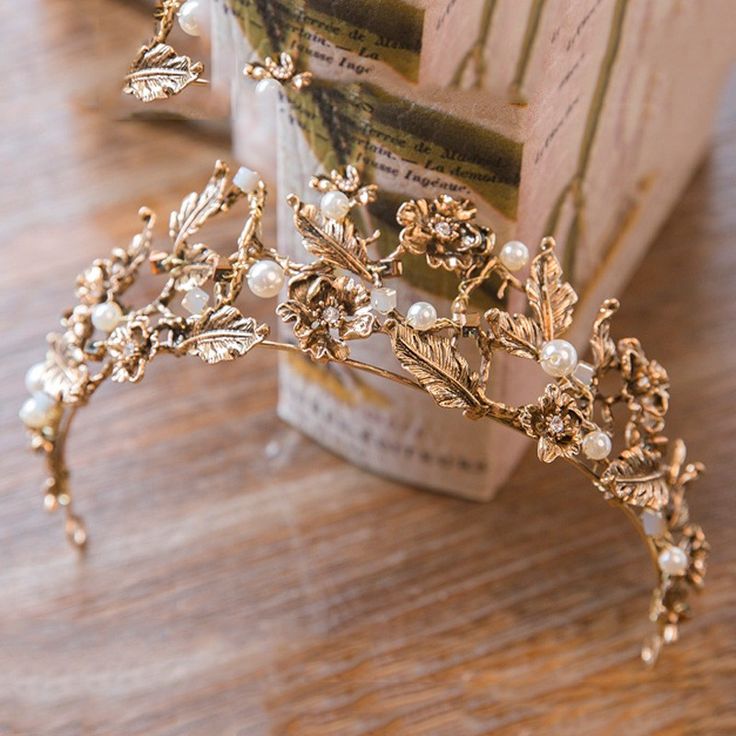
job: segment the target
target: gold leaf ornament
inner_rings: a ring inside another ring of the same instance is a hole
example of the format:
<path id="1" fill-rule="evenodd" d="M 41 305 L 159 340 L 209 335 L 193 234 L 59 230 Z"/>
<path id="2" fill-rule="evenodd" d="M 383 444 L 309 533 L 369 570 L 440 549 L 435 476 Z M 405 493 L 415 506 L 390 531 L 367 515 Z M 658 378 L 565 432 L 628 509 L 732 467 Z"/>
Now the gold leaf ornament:
<path id="1" fill-rule="evenodd" d="M 571 324 L 573 317 L 573 307 L 579 298 L 570 284 L 562 280 L 563 274 L 560 264 L 554 252 L 554 240 L 546 237 L 542 242 L 542 249 L 532 263 L 530 276 L 526 283 L 525 289 L 529 304 L 541 329 L 545 340 L 548 341 L 556 338 L 563 334 Z"/>
<path id="2" fill-rule="evenodd" d="M 629 505 L 659 510 L 666 506 L 669 497 L 669 490 L 666 478 L 666 468 L 662 465 L 659 455 L 647 449 L 637 446 L 623 451 L 608 467 L 601 476 L 601 483 L 618 499 Z"/>
<path id="3" fill-rule="evenodd" d="M 199 357 L 205 362 L 212 364 L 241 357 L 265 338 L 269 330 L 268 325 L 259 325 L 254 318 L 243 316 L 238 309 L 228 305 L 206 312 L 194 323 L 190 335 L 177 345 L 177 352 Z"/>
<path id="4" fill-rule="evenodd" d="M 188 56 L 179 55 L 170 45 L 163 43 L 158 43 L 150 48 L 144 47 L 130 68 L 123 91 L 134 96 L 143 102 L 166 99 L 175 95 L 199 79 L 204 70 L 203 63 L 192 61 Z"/>
<path id="5" fill-rule="evenodd" d="M 217 161 L 212 174 L 207 184 L 201 193 L 192 192 L 183 200 L 178 211 L 172 211 L 169 221 L 169 234 L 174 244 L 174 252 L 178 255 L 187 238 L 196 233 L 205 223 L 212 216 L 221 210 L 224 202 L 229 170 L 223 162 Z"/>
<path id="6" fill-rule="evenodd" d="M 493 339 L 492 344 L 496 345 L 511 354 L 519 357 L 537 360 L 539 355 L 539 348 L 542 338 L 541 329 L 535 321 L 524 315 L 516 314 L 512 315 L 500 309 L 494 308 L 487 311 L 485 316 L 490 328 Z"/>
<path id="7" fill-rule="evenodd" d="M 327 221 L 319 224 L 316 209 L 311 205 L 303 205 L 297 197 L 291 197 L 288 202 L 294 210 L 294 224 L 302 239 L 303 245 L 308 252 L 317 258 L 337 268 L 345 269 L 369 281 L 372 279 L 368 266 L 367 246 L 376 236 L 367 241 L 356 234 L 354 225 L 349 219 L 343 222 Z"/>
<path id="8" fill-rule="evenodd" d="M 441 407 L 462 409 L 466 416 L 477 418 L 485 413 L 485 404 L 480 393 L 480 379 L 477 373 L 471 370 L 465 358 L 454 349 L 449 338 L 417 331 L 407 325 L 395 320 L 388 320 L 385 325 L 390 336 L 394 354 L 404 369 L 408 371 L 435 400 Z"/>

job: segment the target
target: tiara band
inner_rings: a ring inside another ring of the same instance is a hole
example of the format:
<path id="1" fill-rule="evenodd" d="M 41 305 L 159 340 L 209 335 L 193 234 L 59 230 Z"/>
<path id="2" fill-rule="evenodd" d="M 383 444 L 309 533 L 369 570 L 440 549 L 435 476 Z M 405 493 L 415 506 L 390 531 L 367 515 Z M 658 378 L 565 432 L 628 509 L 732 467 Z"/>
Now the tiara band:
<path id="1" fill-rule="evenodd" d="M 44 455 L 49 472 L 44 487 L 44 507 L 64 510 L 68 540 L 83 549 L 88 536 L 81 518 L 74 513 L 64 450 L 72 419 L 105 380 L 138 382 L 155 355 L 195 356 L 210 364 L 241 357 L 258 347 L 302 354 L 317 362 L 336 362 L 428 393 L 440 406 L 460 410 L 471 420 L 493 419 L 536 440 L 539 459 L 546 463 L 562 458 L 586 475 L 606 501 L 622 510 L 642 535 L 658 575 L 649 614 L 657 629 L 642 645 L 642 660 L 653 665 L 663 644 L 677 641 L 680 623 L 689 616 L 688 593 L 703 586 L 709 547 L 701 528 L 690 520 L 684 491 L 703 470 L 701 463 L 686 463 L 684 442 L 664 437 L 664 421 L 669 401 L 669 379 L 663 366 L 647 357 L 636 338 L 613 340 L 609 330 L 619 302 L 606 299 L 592 326 L 590 363 L 579 360 L 574 346 L 562 338 L 572 323 L 577 294 L 563 276 L 552 238 L 544 238 L 533 260 L 524 244 L 514 240 L 497 249 L 494 231 L 475 222 L 476 210 L 470 202 L 446 196 L 405 201 L 395 214 L 401 229 L 395 249 L 382 259 L 370 255 L 380 232 L 362 236 L 351 214 L 377 200 L 377 186 L 362 185 L 356 167 L 313 177 L 309 185 L 322 195 L 319 205 L 307 204 L 294 194 L 287 198 L 309 262 L 297 262 L 263 243 L 260 231 L 267 190 L 257 173 L 242 167 L 230 181 L 228 166 L 218 161 L 204 190 L 189 194 L 169 218 L 170 251 L 153 250 L 154 213 L 143 207 L 139 212 L 143 226 L 126 248 L 117 248 L 82 272 L 76 281 L 77 306 L 63 314 L 63 332 L 49 334 L 46 360 L 30 368 L 25 381 L 32 395 L 19 412 L 32 437 L 32 447 Z M 405 258 L 424 258 L 431 268 L 448 270 L 459 279 L 449 317 L 440 317 L 430 302 L 416 302 L 403 314 L 397 307 L 397 290 L 385 284 L 400 279 Z M 488 397 L 487 388 L 497 352 L 536 362 L 551 380 L 537 402 L 513 407 Z M 243 199 L 249 211 L 233 253 L 226 258 L 192 237 L 213 217 L 231 209 Z M 246 284 L 255 296 L 273 299 L 286 287 L 286 297 L 274 311 L 293 330 L 293 341 L 269 340 L 270 328 L 243 314 L 234 304 Z M 399 372 L 350 358 L 350 342 L 381 335 L 390 342 Z M 146 262 L 166 280 L 158 298 L 141 308 L 126 306 L 122 299 Z M 527 310 L 516 315 L 495 306 L 481 314 L 472 308 L 473 291 L 493 282 L 500 298 L 510 289 L 526 297 Z M 613 409 L 620 406 L 628 413 L 624 431 L 616 434 Z M 467 359 L 467 345 L 475 349 L 476 360 Z"/>

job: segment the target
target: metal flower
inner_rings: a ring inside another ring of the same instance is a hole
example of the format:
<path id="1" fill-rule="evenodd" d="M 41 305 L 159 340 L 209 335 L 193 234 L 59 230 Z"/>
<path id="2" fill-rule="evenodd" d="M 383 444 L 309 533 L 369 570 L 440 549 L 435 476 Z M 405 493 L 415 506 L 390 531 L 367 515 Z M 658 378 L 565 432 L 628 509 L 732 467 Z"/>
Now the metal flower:
<path id="1" fill-rule="evenodd" d="M 519 416 L 521 426 L 528 435 L 538 439 L 538 456 L 541 461 L 549 463 L 561 456 L 572 457 L 578 453 L 582 444 L 583 427 L 586 417 L 578 405 L 575 396 L 562 390 L 557 384 L 552 383 L 547 385 L 543 396 L 534 404 L 522 407 Z"/>
<path id="2" fill-rule="evenodd" d="M 451 271 L 459 269 L 469 270 L 478 256 L 487 254 L 490 246 L 485 232 L 472 223 L 477 209 L 467 200 L 459 201 L 445 194 L 431 201 L 425 199 L 410 200 L 402 204 L 397 213 L 397 222 L 403 227 L 399 236 L 401 244 L 407 252 L 416 255 L 425 255 L 428 263 L 432 268 L 442 267 Z"/>
<path id="3" fill-rule="evenodd" d="M 156 333 L 151 333 L 147 317 L 137 317 L 125 322 L 114 329 L 106 342 L 107 352 L 113 363 L 111 378 L 117 382 L 131 381 L 136 382 L 142 378 L 147 364 L 156 352 L 158 345 Z"/>
<path id="4" fill-rule="evenodd" d="M 300 349 L 307 352 L 316 360 L 344 360 L 350 355 L 345 340 L 368 337 L 374 329 L 375 317 L 371 311 L 370 296 L 366 289 L 352 278 L 327 276 L 324 271 L 312 270 L 297 275 L 289 282 L 289 299 L 277 307 L 277 313 L 284 322 L 294 322 L 294 333 L 298 340 Z"/>
<path id="5" fill-rule="evenodd" d="M 657 361 L 647 359 L 639 341 L 633 338 L 619 340 L 618 349 L 622 376 L 624 383 L 622 394 L 632 411 L 641 415 L 643 427 L 659 432 L 663 425 L 669 402 L 669 379 L 666 371 Z"/>

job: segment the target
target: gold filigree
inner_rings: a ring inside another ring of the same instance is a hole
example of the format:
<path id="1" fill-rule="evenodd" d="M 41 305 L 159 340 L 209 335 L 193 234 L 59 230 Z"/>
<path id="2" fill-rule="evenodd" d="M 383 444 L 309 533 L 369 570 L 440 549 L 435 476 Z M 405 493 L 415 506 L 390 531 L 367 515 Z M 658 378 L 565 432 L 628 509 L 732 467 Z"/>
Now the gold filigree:
<path id="1" fill-rule="evenodd" d="M 613 340 L 610 326 L 619 302 L 605 300 L 593 324 L 590 340 L 593 364 L 578 376 L 574 347 L 560 338 L 571 326 L 577 295 L 564 279 L 552 238 L 544 238 L 524 283 L 511 274 L 496 254 L 493 230 L 474 223 L 475 209 L 468 201 L 444 197 L 406 201 L 398 210 L 397 221 L 404 227 L 393 251 L 381 258 L 374 251 L 378 233 L 361 234 L 352 212 L 375 201 L 376 186 L 362 183 L 355 167 L 314 176 L 309 184 L 338 207 L 306 204 L 293 193 L 288 199 L 307 259 L 302 263 L 263 243 L 261 225 L 267 192 L 261 181 L 246 193 L 230 181 L 228 168 L 219 161 L 202 191 L 189 193 L 169 217 L 169 250 L 152 252 L 153 212 L 140 210 L 143 227 L 126 248 L 115 249 L 109 258 L 98 259 L 76 279 L 77 305 L 63 316 L 61 332 L 51 335 L 47 359 L 40 369 L 39 395 L 21 412 L 32 436 L 32 446 L 46 457 L 50 477 L 44 487 L 45 507 L 65 509 L 67 536 L 79 547 L 87 541 L 82 520 L 74 514 L 63 448 L 72 418 L 105 380 L 139 382 L 151 360 L 161 355 L 194 356 L 208 363 L 237 359 L 259 347 L 301 353 L 316 361 L 335 361 L 426 393 L 440 406 L 459 410 L 472 419 L 492 419 L 533 438 L 543 463 L 562 458 L 584 473 L 611 504 L 621 508 L 645 538 L 659 575 L 650 610 L 659 630 L 641 651 L 646 662 L 653 662 L 662 645 L 677 640 L 680 622 L 689 614 L 687 593 L 702 586 L 709 546 L 701 529 L 690 520 L 685 488 L 703 472 L 701 463 L 686 463 L 684 442 L 663 435 L 670 382 L 661 364 L 647 358 L 637 339 Z M 425 258 L 430 267 L 452 271 L 459 283 L 449 316 L 417 320 L 411 309 L 403 313 L 385 282 L 400 277 L 406 258 Z M 515 407 L 489 397 L 494 361 L 498 352 L 536 362 L 550 377 L 542 396 L 536 402 Z M 274 312 L 293 329 L 294 342 L 269 340 L 269 327 L 242 313 L 235 303 L 246 282 L 258 296 L 269 297 L 284 285 L 288 292 Z M 211 219 L 246 200 L 248 213 L 234 251 L 225 257 L 200 240 L 200 232 Z M 496 306 L 482 317 L 468 311 L 471 292 L 491 279 L 527 300 L 528 309 L 514 315 Z M 401 371 L 396 372 L 351 358 L 351 340 L 388 339 Z M 122 299 L 146 260 L 165 281 L 157 298 L 141 307 L 130 306 Z M 628 415 L 614 455 L 616 405 Z M 273 281 L 259 283 L 259 272 Z M 247 171 L 238 181 L 252 180 Z"/>

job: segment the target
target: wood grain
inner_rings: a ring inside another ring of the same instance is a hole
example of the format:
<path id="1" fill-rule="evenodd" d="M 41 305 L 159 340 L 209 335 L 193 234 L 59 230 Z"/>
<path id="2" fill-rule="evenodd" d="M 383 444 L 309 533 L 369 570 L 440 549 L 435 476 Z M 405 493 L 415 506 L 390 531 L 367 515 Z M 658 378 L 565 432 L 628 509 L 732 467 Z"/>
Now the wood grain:
<path id="1" fill-rule="evenodd" d="M 645 551 L 631 529 L 569 467 L 537 464 L 531 447 L 523 466 L 494 503 L 485 506 L 432 495 L 376 478 L 349 466 L 276 420 L 274 355 L 255 353 L 243 362 L 210 368 L 195 360 L 155 362 L 141 386 L 107 387 L 82 415 L 70 448 L 79 505 L 93 536 L 87 556 L 78 560 L 63 540 L 59 518 L 41 513 L 41 464 L 30 454 L 16 417 L 25 367 L 40 357 L 44 336 L 71 300 L 74 275 L 89 261 L 131 235 L 140 203 L 165 211 L 205 178 L 215 156 L 227 156 L 228 142 L 186 125 L 115 121 L 108 106 L 90 107 L 89 91 L 113 80 L 147 21 L 132 3 L 102 2 L 95 37 L 75 0 L 30 0 L 4 20 L 0 153 L 4 256 L 0 277 L 2 473 L 0 477 L 0 735 L 147 734 L 329 735 L 410 734 L 731 734 L 736 732 L 736 557 L 734 522 L 736 347 L 736 85 L 731 85 L 709 156 L 625 294 L 616 333 L 637 335 L 670 372 L 673 385 L 671 428 L 710 469 L 691 494 L 693 510 L 712 538 L 713 555 L 707 591 L 695 601 L 696 616 L 653 672 L 637 662 L 638 643 L 649 630 L 645 616 L 651 582 Z M 238 222 L 218 226 L 217 237 L 233 236 Z"/>

